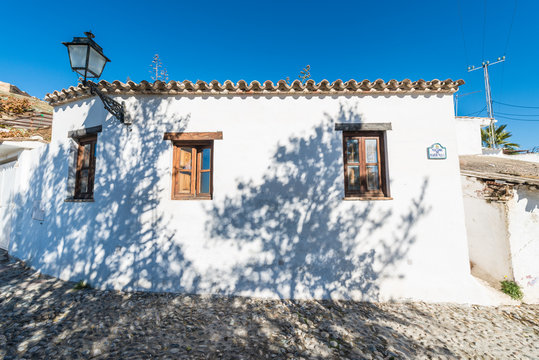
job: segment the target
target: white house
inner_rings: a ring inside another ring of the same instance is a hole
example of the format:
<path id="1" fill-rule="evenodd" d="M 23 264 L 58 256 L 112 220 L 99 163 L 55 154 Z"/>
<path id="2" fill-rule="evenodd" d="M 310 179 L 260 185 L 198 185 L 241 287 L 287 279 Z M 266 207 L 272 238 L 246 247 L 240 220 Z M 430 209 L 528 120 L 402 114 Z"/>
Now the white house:
<path id="1" fill-rule="evenodd" d="M 481 134 L 481 128 L 490 126 L 490 118 L 483 117 L 455 116 L 457 136 L 457 146 L 459 155 L 477 155 L 483 153 Z"/>
<path id="2" fill-rule="evenodd" d="M 42 137 L 38 136 L 22 138 L 12 137 L 4 137 L 0 136 L 0 249 L 8 250 L 11 232 L 11 219 L 13 211 L 13 190 L 17 183 L 17 172 L 18 160 L 22 153 L 42 146 L 46 143 Z M 7 129 L 1 133 L 10 134 Z"/>
<path id="3" fill-rule="evenodd" d="M 464 81 L 342 81 L 314 83 L 311 79 L 304 84 L 280 82 L 179 82 L 101 82 L 97 85 L 104 92 L 125 103 L 132 126 L 121 125 L 83 85 L 47 95 L 55 110 L 51 145 L 20 156 L 20 180 L 16 192 L 10 252 L 42 272 L 71 280 L 85 280 L 97 288 L 244 295 L 286 298 L 329 298 L 367 300 L 411 299 L 428 301 L 489 302 L 484 291 L 470 274 L 452 95 Z"/>

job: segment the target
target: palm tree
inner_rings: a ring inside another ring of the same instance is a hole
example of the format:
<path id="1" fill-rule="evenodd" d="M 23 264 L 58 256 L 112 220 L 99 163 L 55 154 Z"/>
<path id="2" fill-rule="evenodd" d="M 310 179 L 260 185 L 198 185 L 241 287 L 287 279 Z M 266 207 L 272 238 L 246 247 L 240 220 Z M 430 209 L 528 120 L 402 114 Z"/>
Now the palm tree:
<path id="1" fill-rule="evenodd" d="M 513 143 L 507 140 L 512 136 L 511 132 L 505 131 L 507 124 L 504 124 L 497 127 L 495 125 L 495 141 L 497 146 L 510 150 L 514 150 L 519 147 L 519 144 Z M 493 146 L 491 143 L 491 141 L 488 128 L 481 128 L 481 136 L 483 148 L 484 147 L 492 148 Z"/>

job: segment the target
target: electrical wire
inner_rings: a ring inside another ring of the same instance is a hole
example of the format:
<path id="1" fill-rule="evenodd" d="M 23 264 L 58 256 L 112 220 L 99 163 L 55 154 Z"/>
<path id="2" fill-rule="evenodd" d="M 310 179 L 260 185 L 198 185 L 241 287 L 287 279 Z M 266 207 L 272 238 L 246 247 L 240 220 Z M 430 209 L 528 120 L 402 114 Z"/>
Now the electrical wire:
<path id="1" fill-rule="evenodd" d="M 504 56 L 506 53 L 509 45 L 510 39 L 510 38 L 513 26 L 516 13 L 518 0 L 515 0 L 515 3 L 512 16 L 510 25 L 508 35 L 504 52 Z"/>
<path id="2" fill-rule="evenodd" d="M 504 103 L 496 101 L 494 101 L 492 102 L 501 105 L 520 108 L 539 109 L 539 106 L 529 106 L 517 105 Z"/>
<path id="3" fill-rule="evenodd" d="M 484 61 L 485 43 L 486 33 L 486 29 L 487 11 L 487 0 L 484 0 L 484 13 L 483 30 L 483 34 L 482 53 L 482 61 Z"/>
<path id="4" fill-rule="evenodd" d="M 510 113 L 498 112 L 496 111 L 497 114 L 499 114 L 507 116 L 527 117 L 539 117 L 539 114 L 518 114 Z"/>
<path id="5" fill-rule="evenodd" d="M 539 118 L 535 119 L 517 119 L 501 115 L 496 115 L 496 113 L 494 117 L 495 119 L 500 118 L 508 120 L 516 121 L 533 122 L 539 122 Z"/>
<path id="6" fill-rule="evenodd" d="M 486 110 L 487 106 L 485 104 L 485 106 L 482 110 L 474 112 L 464 115 L 461 116 L 474 116 L 479 114 Z"/>
<path id="7" fill-rule="evenodd" d="M 464 52 L 466 60 L 466 65 L 468 65 L 470 64 L 468 54 L 465 37 L 464 30 L 462 14 L 461 9 L 461 0 L 458 0 L 458 11 L 460 26 L 461 33 L 464 47 Z"/>
<path id="8" fill-rule="evenodd" d="M 506 56 L 510 41 L 511 36 L 517 8 L 518 0 L 515 0 L 514 6 L 508 33 L 506 44 L 503 55 Z M 501 84 L 501 93 L 503 97 L 505 94 L 505 63 L 504 61 L 502 65 Z"/>

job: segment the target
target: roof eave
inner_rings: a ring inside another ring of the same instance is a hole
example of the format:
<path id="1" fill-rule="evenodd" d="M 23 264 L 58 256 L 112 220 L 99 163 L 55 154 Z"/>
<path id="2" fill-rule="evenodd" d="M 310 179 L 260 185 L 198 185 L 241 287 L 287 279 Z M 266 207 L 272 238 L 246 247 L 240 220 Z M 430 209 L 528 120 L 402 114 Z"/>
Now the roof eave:
<path id="1" fill-rule="evenodd" d="M 243 80 L 234 83 L 228 80 L 221 84 L 215 80 L 208 83 L 201 81 L 193 82 L 186 80 L 182 82 L 171 81 L 167 83 L 158 80 L 152 83 L 145 81 L 138 83 L 130 81 L 123 83 L 117 80 L 111 83 L 102 80 L 95 85 L 104 93 L 110 95 L 141 95 L 145 94 L 154 95 L 187 96 L 294 96 L 321 95 L 383 95 L 414 94 L 453 93 L 464 83 L 463 79 L 454 81 L 450 79 L 442 81 L 435 79 L 430 81 L 420 80 L 413 82 L 408 79 L 402 81 L 392 80 L 385 82 L 379 79 L 373 82 L 366 80 L 359 82 L 352 80 L 347 81 L 337 80 L 332 83 L 326 80 L 316 83 L 311 79 L 302 84 L 298 79 L 290 84 L 281 79 L 275 84 L 269 80 L 262 83 L 255 81 L 248 83 Z M 80 84 L 77 86 L 47 94 L 45 98 L 52 106 L 56 106 L 91 97 L 90 88 Z"/>

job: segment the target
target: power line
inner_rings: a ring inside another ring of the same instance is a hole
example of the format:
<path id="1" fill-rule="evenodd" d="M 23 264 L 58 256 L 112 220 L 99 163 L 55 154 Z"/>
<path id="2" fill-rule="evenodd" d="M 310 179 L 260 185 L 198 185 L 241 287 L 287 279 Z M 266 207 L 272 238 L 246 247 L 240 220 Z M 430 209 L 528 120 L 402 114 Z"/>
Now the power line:
<path id="1" fill-rule="evenodd" d="M 510 24 L 508 33 L 505 47 L 503 55 L 506 56 L 510 41 L 511 35 L 516 13 L 518 0 L 515 0 L 513 11 Z M 502 97 L 506 96 L 505 95 L 505 62 L 502 66 L 501 83 L 501 90 L 500 92 Z"/>
<path id="2" fill-rule="evenodd" d="M 499 112 L 497 111 L 494 113 L 508 116 L 529 117 L 535 117 L 539 116 L 539 114 L 519 114 L 509 113 Z"/>
<path id="3" fill-rule="evenodd" d="M 485 43 L 486 33 L 486 29 L 487 11 L 487 2 L 488 1 L 484 0 L 484 13 L 483 30 L 483 34 L 482 53 L 482 60 L 484 60 Z"/>
<path id="4" fill-rule="evenodd" d="M 461 9 L 461 0 L 458 0 L 458 11 L 460 26 L 463 43 L 464 47 L 464 51 L 466 60 L 466 64 L 468 64 L 470 63 L 469 59 L 468 54 L 465 37 L 464 31 L 462 14 Z"/>
<path id="5" fill-rule="evenodd" d="M 513 11 L 512 17 L 509 29 L 508 35 L 504 52 L 504 56 L 506 53 L 509 45 L 510 39 L 510 38 L 514 22 L 515 16 L 516 13 L 518 0 L 515 0 L 515 5 Z"/>
<path id="6" fill-rule="evenodd" d="M 529 106 L 517 105 L 504 103 L 496 101 L 492 101 L 495 103 L 501 105 L 513 107 L 522 108 L 539 109 L 539 107 L 535 106 Z"/>
<path id="7" fill-rule="evenodd" d="M 483 91 L 473 91 L 475 92 L 471 92 L 463 94 L 455 94 L 455 114 L 458 114 L 458 102 L 459 98 L 473 94 L 478 93 Z"/>
<path id="8" fill-rule="evenodd" d="M 464 115 L 461 116 L 474 116 L 481 113 L 486 110 L 487 106 L 484 107 L 484 108 L 479 111 L 474 112 Z"/>
<path id="9" fill-rule="evenodd" d="M 514 6 L 508 33 L 506 44 L 504 51 L 504 57 L 507 53 L 507 51 L 509 46 L 511 35 L 516 13 L 518 0 L 515 0 Z M 502 65 L 501 86 L 501 96 L 505 96 L 505 63 Z"/>
<path id="10" fill-rule="evenodd" d="M 496 115 L 495 118 L 500 118 L 510 120 L 516 121 L 533 122 L 539 122 L 539 118 L 537 119 L 516 119 L 509 117 L 501 115 Z"/>

